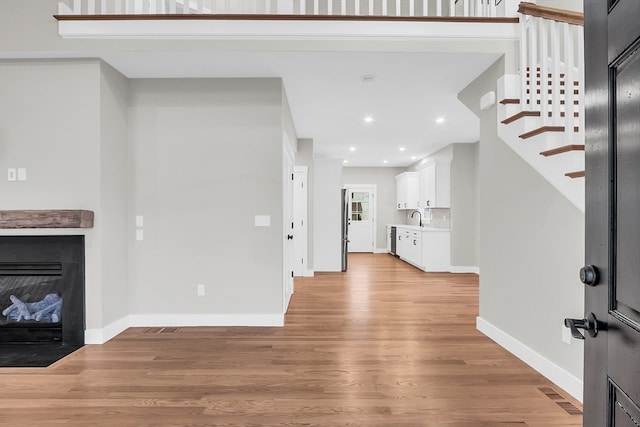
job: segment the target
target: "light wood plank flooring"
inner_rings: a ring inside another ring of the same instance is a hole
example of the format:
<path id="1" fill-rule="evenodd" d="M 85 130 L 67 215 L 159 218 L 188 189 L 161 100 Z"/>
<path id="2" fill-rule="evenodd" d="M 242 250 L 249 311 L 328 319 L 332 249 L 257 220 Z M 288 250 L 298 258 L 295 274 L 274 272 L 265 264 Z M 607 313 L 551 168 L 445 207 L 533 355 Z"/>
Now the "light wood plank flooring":
<path id="1" fill-rule="evenodd" d="M 478 295 L 478 276 L 422 272 L 389 255 L 351 254 L 348 274 L 324 273 L 312 278 L 296 279 L 296 290 L 283 328 L 213 327 L 185 328 L 132 328 L 102 346 L 88 346 L 46 369 L 0 369 L 0 426 L 54 426 L 328 426 L 533 427 L 582 426 L 582 416 L 568 414 L 582 409 L 577 401 L 475 330 Z"/>

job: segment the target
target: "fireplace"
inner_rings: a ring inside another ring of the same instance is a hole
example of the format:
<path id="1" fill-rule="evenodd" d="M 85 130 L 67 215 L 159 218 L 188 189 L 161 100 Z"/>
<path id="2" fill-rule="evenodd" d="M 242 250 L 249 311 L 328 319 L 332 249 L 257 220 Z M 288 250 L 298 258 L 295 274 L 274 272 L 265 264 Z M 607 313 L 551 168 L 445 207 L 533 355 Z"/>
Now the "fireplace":
<path id="1" fill-rule="evenodd" d="M 84 297 L 84 236 L 0 236 L 0 346 L 6 350 L 9 344 L 12 349 L 19 345 L 32 345 L 23 348 L 30 353 L 39 348 L 46 352 L 52 349 L 59 353 L 59 347 L 73 351 L 84 344 L 84 324 L 85 320 Z M 31 344 L 44 344 L 36 348 Z"/>

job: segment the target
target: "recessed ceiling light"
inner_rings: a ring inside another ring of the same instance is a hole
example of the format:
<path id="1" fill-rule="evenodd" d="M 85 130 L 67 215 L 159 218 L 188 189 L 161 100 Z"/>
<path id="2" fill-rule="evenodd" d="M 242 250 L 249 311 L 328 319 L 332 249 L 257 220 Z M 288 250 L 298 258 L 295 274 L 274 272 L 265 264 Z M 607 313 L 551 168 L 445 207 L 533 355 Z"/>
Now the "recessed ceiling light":
<path id="1" fill-rule="evenodd" d="M 415 154 L 414 156 L 411 156 L 412 161 L 413 160 L 417 159 L 416 158 Z"/>
<path id="2" fill-rule="evenodd" d="M 362 83 L 365 84 L 372 84 L 374 81 L 374 76 L 367 75 L 362 78 Z"/>
<path id="3" fill-rule="evenodd" d="M 405 151 L 405 147 L 400 147 L 399 150 L 401 151 Z"/>
<path id="4" fill-rule="evenodd" d="M 357 149 L 354 147 L 350 147 L 349 149 L 350 151 L 354 151 Z"/>
<path id="5" fill-rule="evenodd" d="M 383 160 L 383 163 L 386 164 L 388 163 L 388 160 Z"/>
<path id="6" fill-rule="evenodd" d="M 364 119 L 365 122 L 369 123 L 373 122 L 373 117 L 371 116 L 366 116 Z"/>
<path id="7" fill-rule="evenodd" d="M 436 123 L 441 124 L 445 122 L 445 121 L 444 117 L 439 117 L 436 119 Z"/>
<path id="8" fill-rule="evenodd" d="M 343 163 L 347 164 L 345 163 L 348 163 L 348 161 L 349 160 L 345 159 L 344 158 Z"/>

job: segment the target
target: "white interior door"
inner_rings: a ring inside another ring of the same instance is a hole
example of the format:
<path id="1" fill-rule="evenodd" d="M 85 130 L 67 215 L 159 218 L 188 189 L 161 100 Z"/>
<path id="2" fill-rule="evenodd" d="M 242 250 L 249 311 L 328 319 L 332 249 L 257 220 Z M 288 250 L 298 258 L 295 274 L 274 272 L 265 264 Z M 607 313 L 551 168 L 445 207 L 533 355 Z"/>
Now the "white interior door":
<path id="1" fill-rule="evenodd" d="M 283 246 L 283 313 L 287 311 L 290 300 L 294 291 L 294 281 L 293 277 L 294 267 L 294 209 L 293 202 L 294 188 L 293 184 L 294 180 L 293 154 L 285 133 L 283 144 Z"/>
<path id="2" fill-rule="evenodd" d="M 307 209 L 308 195 L 307 190 L 308 168 L 305 166 L 295 166 L 294 169 L 293 195 L 294 201 L 294 226 L 293 233 L 294 237 L 293 241 L 294 249 L 294 276 L 303 276 L 307 275 L 307 237 Z"/>
<path id="3" fill-rule="evenodd" d="M 348 219 L 349 223 L 348 230 L 348 237 L 349 241 L 348 252 L 374 252 L 374 237 L 375 205 L 374 203 L 375 191 L 373 187 L 347 187 L 348 195 Z"/>

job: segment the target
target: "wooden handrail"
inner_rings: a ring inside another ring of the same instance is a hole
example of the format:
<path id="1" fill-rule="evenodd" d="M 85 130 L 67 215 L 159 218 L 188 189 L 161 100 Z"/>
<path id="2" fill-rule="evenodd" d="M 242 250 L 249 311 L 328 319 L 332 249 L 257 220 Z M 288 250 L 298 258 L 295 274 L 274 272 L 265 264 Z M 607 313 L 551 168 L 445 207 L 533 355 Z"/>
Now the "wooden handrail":
<path id="1" fill-rule="evenodd" d="M 584 22 L 584 17 L 583 13 L 573 11 L 542 6 L 528 2 L 520 2 L 518 12 L 522 14 L 549 19 L 560 22 L 563 22 L 575 25 L 583 26 Z"/>
<path id="2" fill-rule="evenodd" d="M 55 14 L 54 18 L 59 21 L 100 21 L 123 20 L 253 20 L 292 21 L 375 21 L 426 22 L 491 23 L 518 23 L 519 19 L 515 17 L 475 17 L 453 16 L 381 16 L 359 15 L 305 15 L 271 14 L 264 15 L 248 14 L 116 14 L 94 15 L 61 15 Z"/>

